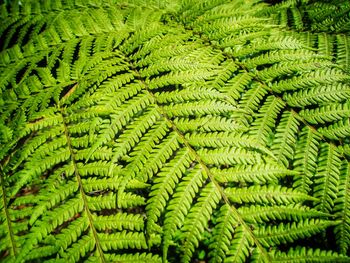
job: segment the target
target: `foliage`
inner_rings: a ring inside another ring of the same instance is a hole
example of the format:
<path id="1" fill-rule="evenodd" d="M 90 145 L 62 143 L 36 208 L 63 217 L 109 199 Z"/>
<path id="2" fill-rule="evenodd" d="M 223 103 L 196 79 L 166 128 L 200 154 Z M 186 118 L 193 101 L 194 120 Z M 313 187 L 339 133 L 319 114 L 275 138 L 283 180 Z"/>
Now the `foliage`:
<path id="1" fill-rule="evenodd" d="M 0 49 L 0 259 L 4 262 L 318 262 L 350 262 L 350 163 L 350 102 L 348 17 L 336 20 L 350 9 L 347 1 L 322 2 L 289 0 L 272 6 L 256 0 L 177 0 L 160 1 L 70 0 L 20 0 L 1 4 Z"/>

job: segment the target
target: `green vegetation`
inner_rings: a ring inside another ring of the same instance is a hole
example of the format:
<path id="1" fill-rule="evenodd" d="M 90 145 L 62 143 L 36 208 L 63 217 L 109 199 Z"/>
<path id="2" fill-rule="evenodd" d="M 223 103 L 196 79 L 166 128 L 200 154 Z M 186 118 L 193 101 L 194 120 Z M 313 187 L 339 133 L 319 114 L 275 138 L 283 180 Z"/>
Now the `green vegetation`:
<path id="1" fill-rule="evenodd" d="M 281 1 L 275 4 L 254 0 L 121 0 L 23 0 L 6 2 L 0 6 L 0 224 L 0 262 L 7 262 L 325 262 L 350 262 L 350 35 L 350 5 L 348 1 Z"/>

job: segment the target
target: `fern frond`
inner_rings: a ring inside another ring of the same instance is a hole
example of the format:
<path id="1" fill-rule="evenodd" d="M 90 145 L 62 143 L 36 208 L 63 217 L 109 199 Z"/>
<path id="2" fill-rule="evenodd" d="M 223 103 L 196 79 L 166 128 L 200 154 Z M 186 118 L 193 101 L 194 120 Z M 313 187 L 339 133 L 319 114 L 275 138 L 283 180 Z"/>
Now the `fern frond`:
<path id="1" fill-rule="evenodd" d="M 193 158 L 188 150 L 180 150 L 174 158 L 163 168 L 161 172 L 157 174 L 157 178 L 154 179 L 155 184 L 153 186 L 153 190 L 151 196 L 148 201 L 146 209 L 147 213 L 147 221 L 148 231 L 152 233 L 152 225 L 156 223 L 159 217 L 163 211 L 168 200 L 170 195 L 172 195 L 176 185 L 179 181 L 183 175 L 183 172 L 187 170 L 193 161 Z M 176 177 L 173 176 L 176 175 Z"/>
<path id="2" fill-rule="evenodd" d="M 336 139 L 340 140 L 339 139 L 348 137 L 350 134 L 350 124 L 349 119 L 344 119 L 340 121 L 326 127 L 323 127 L 317 130 L 322 134 L 322 135 L 328 138 L 338 140 Z"/>
<path id="3" fill-rule="evenodd" d="M 260 142 L 249 136 L 243 135 L 237 135 L 234 133 L 219 132 L 203 133 L 196 132 L 185 135 L 189 143 L 194 147 L 205 147 L 218 148 L 226 146 L 231 146 L 239 148 L 253 149 L 261 152 L 271 156 L 273 154 L 269 150 L 262 146 Z"/>
<path id="4" fill-rule="evenodd" d="M 344 67 L 345 70 L 349 71 L 350 69 L 350 53 L 349 49 L 350 45 L 350 40 L 348 36 L 346 35 L 337 35 L 337 62 Z"/>
<path id="5" fill-rule="evenodd" d="M 299 49 L 303 46 L 302 45 L 297 39 L 290 37 L 282 37 L 284 38 L 277 37 L 271 36 L 273 37 L 257 39 L 251 44 L 246 46 L 242 46 L 238 45 L 234 48 L 236 49 L 232 52 L 235 57 L 245 58 L 249 55 L 250 57 L 263 51 L 278 50 L 282 49 L 283 50 L 288 50 Z"/>
<path id="6" fill-rule="evenodd" d="M 252 124 L 252 129 L 250 130 L 250 134 L 256 137 L 257 140 L 261 141 L 266 144 L 268 140 L 269 136 L 271 136 L 272 131 L 271 128 L 274 127 L 274 122 L 279 112 L 282 108 L 284 106 L 284 102 L 277 98 L 273 96 L 269 96 L 266 100 L 264 104 L 259 111 L 259 112 L 256 119 Z"/>
<path id="7" fill-rule="evenodd" d="M 221 198 L 221 194 L 218 189 L 213 183 L 210 183 L 205 186 L 200 195 L 197 202 L 190 210 L 188 214 L 185 219 L 183 227 L 182 227 L 180 236 L 184 243 L 183 242 L 182 250 L 184 254 L 182 260 L 189 263 L 195 248 L 198 247 L 198 243 L 201 238 L 208 221 L 209 220 L 214 209 L 215 209 Z"/>
<path id="8" fill-rule="evenodd" d="M 249 69 L 252 69 L 258 67 L 256 66 L 268 65 L 276 63 L 286 63 L 294 61 L 298 61 L 299 62 L 304 61 L 308 61 L 312 59 L 318 58 L 322 59 L 323 57 L 319 55 L 317 55 L 313 52 L 309 50 L 301 49 L 297 49 L 295 50 L 276 50 L 269 52 L 261 54 L 261 55 L 250 58 L 243 60 L 244 65 Z"/>
<path id="9" fill-rule="evenodd" d="M 117 197 L 113 196 L 111 197 L 114 197 L 110 199 L 110 203 L 107 208 L 115 208 L 114 205 L 113 200 L 117 199 L 117 206 L 120 208 L 125 208 L 123 209 L 134 207 L 141 206 L 145 205 L 145 199 L 143 196 L 135 194 L 131 192 L 127 192 L 121 191 L 119 192 Z"/>
<path id="10" fill-rule="evenodd" d="M 340 219 L 340 224 L 335 227 L 335 232 L 339 249 L 342 254 L 347 254 L 349 248 L 350 242 L 350 235 L 349 214 L 348 210 L 349 200 L 349 183 L 350 173 L 349 175 L 350 168 L 348 162 L 344 161 L 342 167 L 340 174 L 339 191 L 336 199 L 334 203 L 334 211 L 336 216 L 339 221 Z"/>
<path id="11" fill-rule="evenodd" d="M 2 244 L 4 244 L 0 246 L 0 252 L 3 252 L 2 253 L 8 249 L 10 250 L 10 255 L 9 257 L 11 261 L 16 255 L 17 246 L 14 237 L 14 233 L 15 226 L 13 230 L 12 225 L 10 212 L 8 206 L 8 199 L 5 186 L 5 180 L 2 168 L 0 165 L 1 170 L 0 171 L 0 181 L 1 185 L 0 192 L 1 201 L 0 206 L 1 211 L 0 216 L 1 227 L 0 228 L 0 238 Z"/>
<path id="12" fill-rule="evenodd" d="M 276 251 L 274 250 L 270 252 L 271 254 L 272 262 L 286 262 L 284 263 L 291 262 L 330 262 L 328 263 L 335 262 L 347 262 L 348 259 L 345 256 L 332 251 L 328 251 L 324 250 L 308 248 L 304 247 L 295 247 L 297 248 L 292 248 L 286 252 Z"/>
<path id="13" fill-rule="evenodd" d="M 237 74 L 237 75 L 230 79 L 226 81 L 224 85 L 220 85 L 217 89 L 221 90 L 227 94 L 230 98 L 234 99 L 234 101 L 238 100 L 240 98 L 240 94 L 251 84 L 252 78 L 252 74 L 251 74 L 247 72 L 241 72 Z"/>
<path id="14" fill-rule="evenodd" d="M 213 230 L 213 236 L 209 247 L 211 250 L 209 255 L 211 259 L 211 261 L 216 262 L 222 262 L 225 258 L 229 250 L 230 245 L 230 241 L 234 233 L 236 232 L 235 227 L 237 223 L 236 219 L 231 210 L 229 205 L 225 205 L 221 206 L 219 213 L 218 221 Z"/>
<path id="15" fill-rule="evenodd" d="M 350 105 L 348 101 L 344 102 L 346 103 L 334 103 L 319 107 L 314 109 L 307 109 L 300 111 L 300 115 L 312 124 L 323 124 L 327 122 L 334 122 L 350 116 Z"/>
<path id="16" fill-rule="evenodd" d="M 56 186 L 55 188 L 49 189 L 49 193 L 45 192 L 41 193 L 41 195 L 43 195 L 38 198 L 40 200 L 37 205 L 33 211 L 29 221 L 29 222 L 32 226 L 34 223 L 38 218 L 40 216 L 47 210 L 52 208 L 56 206 L 66 199 L 69 196 L 74 194 L 78 190 L 78 186 L 76 182 L 74 181 L 70 181 L 68 182 L 67 182 L 63 185 Z M 47 200 L 47 195 L 50 195 L 50 199 Z"/>
<path id="17" fill-rule="evenodd" d="M 285 206 L 274 206 L 264 207 L 252 205 L 253 206 L 242 207 L 238 209 L 243 218 L 249 222 L 256 224 L 261 224 L 273 220 L 277 221 L 278 220 L 282 221 L 283 220 L 293 221 L 305 219 L 315 217 L 324 217 L 328 216 L 328 214 L 320 212 L 314 209 L 310 209 L 309 207 L 297 204 L 290 204 Z"/>
<path id="18" fill-rule="evenodd" d="M 198 87 L 186 87 L 188 88 L 184 88 L 179 91 L 178 90 L 171 92 L 162 92 L 160 95 L 156 94 L 158 103 L 163 104 L 170 102 L 177 102 L 177 103 L 189 101 L 194 101 L 203 99 L 220 100 L 224 100 L 225 98 L 224 94 L 223 94 L 219 92 L 215 89 L 211 89 Z"/>
<path id="19" fill-rule="evenodd" d="M 126 174 L 130 173 L 131 175 L 138 174 L 138 178 L 144 179 L 142 180 L 147 182 L 147 178 L 152 178 L 153 174 L 158 172 L 158 171 L 166 162 L 179 147 L 180 147 L 179 142 L 179 136 L 174 131 L 166 136 L 161 143 L 155 146 L 155 150 L 154 148 L 147 156 L 148 161 L 142 160 L 145 156 L 138 156 L 139 161 L 135 158 L 132 163 L 126 167 L 125 172 Z"/>
<path id="20" fill-rule="evenodd" d="M 320 69 L 311 73 L 305 74 L 300 76 L 292 77 L 294 78 L 279 81 L 272 84 L 271 88 L 274 92 L 281 93 L 286 91 L 297 90 L 302 88 L 316 86 L 322 84 L 322 85 L 331 84 L 335 82 L 340 82 L 348 80 L 349 76 L 342 71 L 334 68 L 332 69 L 325 68 L 327 69 Z"/>
<path id="21" fill-rule="evenodd" d="M 304 90 L 305 89 L 291 93 L 284 93 L 283 97 L 290 106 L 297 107 L 301 107 L 313 105 L 317 105 L 324 104 L 336 101 L 341 102 L 345 101 L 348 97 L 350 92 L 350 87 L 345 84 L 339 84 L 337 85 L 329 85 L 314 87 Z"/>
<path id="22" fill-rule="evenodd" d="M 275 137 L 272 142 L 272 150 L 277 161 L 284 164 L 285 168 L 289 166 L 289 160 L 292 160 L 294 153 L 294 147 L 296 140 L 296 135 L 298 131 L 299 121 L 293 112 L 285 111 L 282 116 L 280 122 L 277 127 Z"/>
<path id="23" fill-rule="evenodd" d="M 198 116 L 204 116 L 209 114 L 218 115 L 225 114 L 225 113 L 229 114 L 237 110 L 236 107 L 232 106 L 231 104 L 225 103 L 218 101 L 211 101 L 206 101 L 196 102 L 192 102 L 173 104 L 165 106 L 164 105 L 164 109 L 170 117 L 176 117 L 181 118 L 179 117 Z"/>
<path id="24" fill-rule="evenodd" d="M 163 231 L 164 239 L 164 244 L 163 255 L 167 253 L 168 248 L 172 241 L 174 234 L 174 232 L 182 226 L 188 213 L 195 194 L 198 190 L 197 189 L 202 186 L 205 176 L 203 173 L 203 171 L 197 168 L 192 170 L 177 187 L 172 199 L 171 199 L 167 208 L 169 211 L 165 216 Z"/>
<path id="25" fill-rule="evenodd" d="M 276 182 L 280 179 L 288 175 L 294 175 L 293 171 L 291 171 L 279 165 L 274 162 L 270 162 L 266 164 L 244 165 L 238 164 L 233 167 L 225 169 L 212 168 L 211 170 L 217 181 L 222 183 L 231 182 L 246 182 L 250 183 L 263 184 L 269 182 Z"/>
<path id="26" fill-rule="evenodd" d="M 267 81 L 271 81 L 278 77 L 287 76 L 295 72 L 299 73 L 312 70 L 316 70 L 322 68 L 322 69 L 333 66 L 333 63 L 323 59 L 315 57 L 317 58 L 307 60 L 307 62 L 303 61 L 294 60 L 291 62 L 284 62 L 276 63 L 271 66 L 257 72 L 257 78 Z"/>
<path id="27" fill-rule="evenodd" d="M 144 224 L 144 220 L 141 215 L 137 214 L 118 213 L 118 214 L 106 216 L 94 216 L 93 214 L 93 219 L 96 229 L 100 231 L 105 231 L 109 229 L 115 229 L 120 230 L 127 229 L 139 231 L 143 229 Z"/>
<path id="28" fill-rule="evenodd" d="M 98 148 L 102 146 L 114 137 L 114 136 L 118 131 L 120 129 L 130 120 L 132 116 L 146 107 L 153 101 L 149 94 L 140 94 L 134 99 L 130 101 L 127 105 L 123 105 L 119 110 L 118 107 L 116 109 L 118 113 L 116 114 L 111 114 L 111 118 L 110 123 L 107 123 L 104 125 L 105 127 L 102 126 L 99 137 L 96 140 L 94 144 L 91 148 L 90 153 L 91 154 Z"/>
<path id="29" fill-rule="evenodd" d="M 254 203 L 261 204 L 267 202 L 273 204 L 289 204 L 295 202 L 310 200 L 315 200 L 315 198 L 307 195 L 303 193 L 294 191 L 290 189 L 276 185 L 267 185 L 261 186 L 256 185 L 249 187 L 244 187 L 236 189 L 237 188 L 226 188 L 226 192 L 229 198 L 232 202 L 240 204 L 245 203 Z"/>
<path id="30" fill-rule="evenodd" d="M 229 262 L 245 262 L 248 257 L 249 257 L 250 253 L 249 248 L 254 242 L 247 232 L 248 231 L 244 231 L 242 227 L 240 226 L 236 228 L 236 231 L 234 235 L 234 239 L 232 239 L 229 249 L 228 256 L 226 260 Z"/>
<path id="31" fill-rule="evenodd" d="M 47 155 L 45 159 L 38 159 L 43 162 L 34 170 L 30 168 L 29 167 L 31 167 L 32 163 L 27 163 L 28 167 L 29 166 L 27 169 L 23 170 L 13 176 L 18 177 L 15 187 L 13 188 L 12 195 L 15 195 L 20 189 L 22 187 L 28 183 L 29 181 L 37 179 L 39 175 L 40 175 L 45 171 L 55 166 L 56 165 L 66 162 L 70 157 L 70 152 L 69 150 L 62 147 L 51 153 Z M 33 162 L 37 163 L 38 160 L 35 159 L 34 158 Z"/>
<path id="32" fill-rule="evenodd" d="M 230 131 L 230 132 L 246 130 L 246 128 L 241 124 L 232 119 L 221 116 L 212 116 L 207 116 L 190 119 L 186 118 L 174 118 L 174 122 L 180 131 L 184 132 L 197 131 L 208 131 L 206 132 L 215 131 Z"/>
<path id="33" fill-rule="evenodd" d="M 162 88 L 162 87 L 170 85 L 182 84 L 183 83 L 190 82 L 203 81 L 208 79 L 215 75 L 215 70 L 211 69 L 202 70 L 198 70 L 194 69 L 196 70 L 190 70 L 172 73 L 168 75 L 153 78 L 153 79 L 148 81 L 148 85 L 150 89 Z"/>
<path id="34" fill-rule="evenodd" d="M 74 262 L 78 261 L 92 251 L 96 245 L 94 240 L 90 233 L 89 235 L 85 235 L 82 237 L 70 247 L 65 251 L 60 253 L 60 257 L 65 261 L 70 261 Z"/>
<path id="35" fill-rule="evenodd" d="M 262 85 L 258 85 L 256 84 L 245 93 L 240 101 L 239 106 L 243 111 L 249 113 L 253 112 L 259 108 L 259 105 L 265 97 L 265 96 L 268 92 L 264 86 Z M 249 116 L 242 116 L 244 117 L 243 119 L 241 114 L 240 117 L 244 120 L 242 121 L 246 126 L 245 122 L 251 122 L 252 117 L 248 113 L 247 115 Z"/>
<path id="36" fill-rule="evenodd" d="M 119 249 L 132 248 L 136 248 L 140 249 L 143 248 L 147 248 L 146 240 L 144 234 L 140 232 L 130 232 L 122 231 L 124 232 L 119 232 L 111 234 L 105 234 L 103 233 L 99 234 L 99 241 L 100 239 L 102 249 L 106 251 L 113 249 L 115 250 Z"/>
<path id="37" fill-rule="evenodd" d="M 261 162 L 261 154 L 257 152 L 252 152 L 243 148 L 233 147 L 223 147 L 212 150 L 200 149 L 198 153 L 202 160 L 206 162 L 207 164 L 219 166 L 220 165 L 224 165 L 247 164 L 252 164 Z"/>
<path id="38" fill-rule="evenodd" d="M 296 149 L 293 163 L 294 169 L 300 173 L 296 175 L 294 179 L 293 186 L 296 189 L 301 192 L 308 193 L 310 192 L 311 186 L 317 167 L 317 161 L 319 149 L 320 140 L 320 136 L 316 133 L 309 127 L 304 127 L 301 131 L 299 140 L 296 145 Z"/>
<path id="39" fill-rule="evenodd" d="M 331 212 L 334 207 L 334 201 L 337 195 L 338 190 L 339 178 L 339 171 L 341 163 L 339 158 L 339 154 L 336 149 L 334 145 L 321 144 L 320 155 L 317 162 L 317 172 L 315 176 L 315 184 L 313 189 L 315 198 L 316 196 L 319 200 L 315 202 L 317 209 L 324 212 Z"/>
<path id="40" fill-rule="evenodd" d="M 274 246 L 279 244 L 283 244 L 291 242 L 301 237 L 307 237 L 320 232 L 326 228 L 337 224 L 337 222 L 323 220 L 313 219 L 302 221 L 298 223 L 288 223 L 286 224 L 282 223 L 278 225 L 274 226 L 269 226 L 266 228 L 259 228 L 254 231 L 262 244 L 267 247 Z"/>
<path id="41" fill-rule="evenodd" d="M 349 56 L 347 24 L 349 5 L 345 3 L 288 0 L 272 7 L 259 1 L 197 0 L 154 1 L 134 0 L 113 1 L 91 0 L 5 1 L 0 8 L 0 122 L 0 261 L 9 262 L 207 262 L 337 262 L 348 261 L 347 185 L 349 148 L 348 134 Z M 309 242 L 312 249 L 291 247 Z M 325 32 L 292 32 L 301 31 L 325 29 Z M 320 235 L 325 242 L 317 242 Z"/>
<path id="42" fill-rule="evenodd" d="M 114 254 L 106 254 L 106 259 L 112 262 L 135 263 L 149 262 L 152 263 L 161 263 L 162 261 L 160 257 L 156 255 L 154 255 L 150 253 L 149 254 L 145 253 L 137 253 L 133 254 L 120 254 L 122 255 Z"/>

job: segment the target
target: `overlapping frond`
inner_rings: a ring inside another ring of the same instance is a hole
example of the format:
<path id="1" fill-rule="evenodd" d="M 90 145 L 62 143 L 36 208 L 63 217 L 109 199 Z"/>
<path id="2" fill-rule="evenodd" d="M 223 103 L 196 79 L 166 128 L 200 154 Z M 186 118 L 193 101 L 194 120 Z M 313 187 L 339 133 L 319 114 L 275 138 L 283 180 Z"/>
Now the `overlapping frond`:
<path id="1" fill-rule="evenodd" d="M 0 32 L 0 259 L 9 262 L 189 262 L 201 259 L 216 262 L 347 262 L 349 246 L 348 184 L 349 170 L 349 76 L 346 70 L 349 66 L 348 37 L 341 29 L 348 22 L 346 17 L 334 26 L 334 31 L 344 34 L 331 37 L 318 33 L 305 40 L 306 35 L 282 32 L 276 22 L 301 30 L 305 28 L 304 12 L 298 5 L 286 4 L 270 9 L 256 1 L 196 0 L 176 1 L 91 1 L 65 0 L 38 1 L 27 0 L 2 4 L 0 11 L 3 21 Z M 325 233 L 331 233 L 329 240 L 336 239 L 338 247 L 332 251 L 327 242 L 308 247 L 294 247 Z M 329 23 L 319 21 L 318 28 L 329 28 Z"/>

